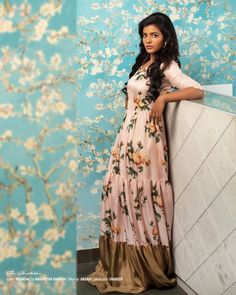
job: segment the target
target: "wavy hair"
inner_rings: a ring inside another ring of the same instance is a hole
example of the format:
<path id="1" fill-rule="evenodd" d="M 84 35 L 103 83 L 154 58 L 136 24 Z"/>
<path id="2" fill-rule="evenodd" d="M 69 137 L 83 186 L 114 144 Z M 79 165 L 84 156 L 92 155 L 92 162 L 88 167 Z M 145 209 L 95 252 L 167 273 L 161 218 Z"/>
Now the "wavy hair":
<path id="1" fill-rule="evenodd" d="M 161 83 L 163 77 L 163 73 L 170 64 L 173 59 L 175 61 L 181 66 L 179 59 L 179 48 L 178 41 L 175 29 L 173 24 L 169 17 L 162 13 L 158 12 L 150 15 L 141 21 L 138 28 L 139 33 L 141 41 L 139 45 L 140 51 L 137 57 L 128 78 L 131 78 L 139 68 L 149 60 L 149 55 L 146 51 L 143 42 L 142 38 L 143 32 L 144 27 L 151 25 L 155 25 L 162 32 L 164 39 L 165 46 L 161 48 L 158 52 L 154 53 L 154 62 L 148 68 L 146 74 L 150 81 L 148 85 L 149 86 L 148 95 L 154 102 L 159 95 L 159 91 Z M 127 95 L 127 81 L 122 91 Z"/>

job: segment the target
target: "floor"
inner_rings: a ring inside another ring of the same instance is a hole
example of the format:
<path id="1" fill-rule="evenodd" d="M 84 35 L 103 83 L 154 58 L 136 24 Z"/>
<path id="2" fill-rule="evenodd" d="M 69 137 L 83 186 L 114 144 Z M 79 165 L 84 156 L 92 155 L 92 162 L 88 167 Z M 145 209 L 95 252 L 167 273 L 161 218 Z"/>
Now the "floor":
<path id="1" fill-rule="evenodd" d="M 138 294 L 145 295 L 187 295 L 187 293 L 182 290 L 179 286 L 176 286 L 176 287 L 169 289 L 165 290 L 151 289 L 147 291 Z M 86 282 L 79 282 L 77 286 L 77 295 L 97 295 L 101 294 L 96 288 L 96 287 L 91 286 Z M 111 295 L 114 294 L 114 295 L 121 294 L 127 294 L 125 293 L 107 293 Z"/>
<path id="2" fill-rule="evenodd" d="M 187 295 L 187 293 L 182 289 L 178 286 L 175 286 L 175 287 L 168 289 L 165 290 L 151 289 L 147 291 L 138 294 L 145 295 Z M 88 284 L 87 282 L 83 281 L 78 281 L 77 284 L 77 295 L 97 295 L 101 294 L 96 288 Z M 93 272 L 95 267 L 96 263 L 83 263 L 78 266 L 77 271 L 77 277 L 80 278 L 85 278 L 89 273 Z M 127 294 L 125 293 L 107 293 L 110 295 L 115 294 L 113 295 L 122 294 Z"/>

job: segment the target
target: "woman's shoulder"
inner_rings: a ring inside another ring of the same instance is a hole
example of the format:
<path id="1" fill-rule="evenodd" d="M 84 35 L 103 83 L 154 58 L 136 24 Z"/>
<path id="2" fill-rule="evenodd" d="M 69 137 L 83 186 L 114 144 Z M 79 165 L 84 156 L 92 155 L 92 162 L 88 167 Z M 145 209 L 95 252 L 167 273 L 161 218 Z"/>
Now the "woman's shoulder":
<path id="1" fill-rule="evenodd" d="M 173 59 L 169 64 L 164 71 L 164 74 L 166 71 L 177 70 L 175 69 L 179 70 L 180 69 L 179 65 L 176 60 Z M 160 68 L 162 70 L 164 66 L 164 63 L 161 63 Z"/>

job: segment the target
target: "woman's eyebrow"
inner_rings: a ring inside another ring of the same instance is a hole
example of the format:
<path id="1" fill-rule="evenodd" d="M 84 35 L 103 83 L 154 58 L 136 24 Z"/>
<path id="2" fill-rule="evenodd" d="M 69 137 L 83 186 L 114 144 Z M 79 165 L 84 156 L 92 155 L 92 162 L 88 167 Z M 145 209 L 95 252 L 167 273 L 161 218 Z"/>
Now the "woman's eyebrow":
<path id="1" fill-rule="evenodd" d="M 150 32 L 150 34 L 157 33 L 159 34 L 159 32 L 155 31 L 154 32 Z M 145 32 L 143 32 L 143 34 L 148 34 Z"/>

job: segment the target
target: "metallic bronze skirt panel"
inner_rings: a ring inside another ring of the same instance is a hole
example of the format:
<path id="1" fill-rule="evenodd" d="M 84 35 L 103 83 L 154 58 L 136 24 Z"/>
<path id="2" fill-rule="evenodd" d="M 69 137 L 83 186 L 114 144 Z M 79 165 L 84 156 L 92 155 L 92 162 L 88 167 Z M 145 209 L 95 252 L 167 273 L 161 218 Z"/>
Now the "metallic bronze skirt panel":
<path id="1" fill-rule="evenodd" d="M 91 285 L 96 286 L 101 293 L 117 292 L 126 293 L 140 293 L 152 287 L 155 287 L 161 289 L 169 288 L 176 285 L 176 279 L 173 270 L 173 266 L 170 247 L 158 245 L 157 247 L 149 244 L 140 246 L 129 245 L 125 242 L 116 242 L 104 236 L 100 236 L 99 242 L 100 258 L 94 272 L 88 276 L 88 281 Z"/>

